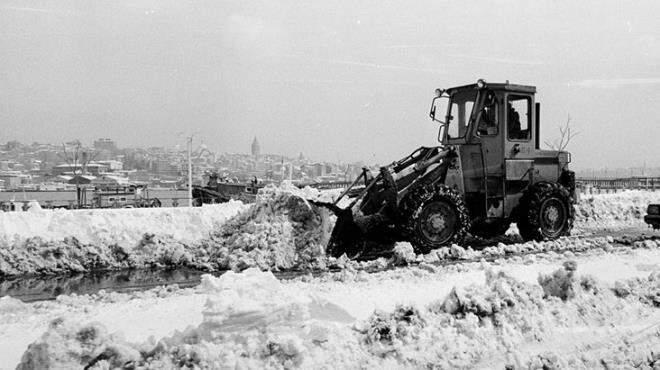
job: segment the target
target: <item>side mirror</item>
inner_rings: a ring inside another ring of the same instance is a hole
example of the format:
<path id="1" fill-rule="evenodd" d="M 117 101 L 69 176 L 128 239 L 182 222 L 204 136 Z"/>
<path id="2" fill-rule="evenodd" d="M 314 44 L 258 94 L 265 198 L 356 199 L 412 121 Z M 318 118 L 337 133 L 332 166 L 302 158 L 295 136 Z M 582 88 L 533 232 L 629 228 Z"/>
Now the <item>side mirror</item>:
<path id="1" fill-rule="evenodd" d="M 433 99 L 429 115 L 432 120 L 442 124 L 446 124 L 445 120 L 445 116 L 448 110 L 449 97 L 441 95 L 442 96 L 437 96 Z M 442 119 L 435 118 L 437 117 L 442 117 Z"/>

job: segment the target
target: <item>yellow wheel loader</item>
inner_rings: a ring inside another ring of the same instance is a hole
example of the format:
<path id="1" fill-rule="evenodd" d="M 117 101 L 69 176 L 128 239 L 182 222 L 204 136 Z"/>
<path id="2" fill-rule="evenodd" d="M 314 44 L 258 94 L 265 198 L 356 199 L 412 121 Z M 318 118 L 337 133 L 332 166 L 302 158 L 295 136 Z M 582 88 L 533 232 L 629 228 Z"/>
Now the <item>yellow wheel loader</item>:
<path id="1" fill-rule="evenodd" d="M 366 169 L 334 203 L 316 203 L 331 209 L 338 217 L 327 248 L 327 254 L 338 257 L 344 254 L 353 259 L 391 241 L 409 241 L 417 253 L 425 253 L 436 248 L 462 242 L 467 233 L 486 238 L 503 234 L 512 222 L 516 223 L 524 240 L 552 240 L 571 233 L 574 217 L 575 174 L 568 167 L 571 158 L 569 152 L 540 149 L 540 104 L 535 101 L 536 87 L 506 83 L 490 83 L 480 80 L 474 84 L 437 90 L 431 105 L 430 118 L 439 124 L 439 146 L 419 148 L 404 158 L 380 169 L 376 175 Z M 351 200 L 347 208 L 339 208 L 340 201 L 347 197 Z"/>

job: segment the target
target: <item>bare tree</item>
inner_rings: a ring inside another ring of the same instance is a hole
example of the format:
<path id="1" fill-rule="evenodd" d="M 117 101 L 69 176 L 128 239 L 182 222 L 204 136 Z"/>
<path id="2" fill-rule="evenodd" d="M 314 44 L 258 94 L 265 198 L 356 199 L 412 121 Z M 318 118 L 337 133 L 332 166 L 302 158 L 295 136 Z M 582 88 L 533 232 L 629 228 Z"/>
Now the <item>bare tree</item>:
<path id="1" fill-rule="evenodd" d="M 66 143 L 62 143 L 63 149 L 63 154 L 62 156 L 66 163 L 72 168 L 74 176 L 79 175 L 85 175 L 88 164 L 95 158 L 98 153 L 94 151 L 85 151 L 79 140 L 74 141 L 71 149 L 67 149 Z M 86 195 L 84 189 L 80 185 L 79 179 L 76 179 L 75 183 L 76 187 L 76 191 L 77 207 L 80 208 L 86 203 Z"/>
<path id="2" fill-rule="evenodd" d="M 71 148 L 67 149 L 67 145 L 64 143 L 62 144 L 63 150 L 61 156 L 68 165 L 72 167 L 74 176 L 79 174 L 84 175 L 86 171 L 87 165 L 94 160 L 98 153 L 94 151 L 88 151 L 84 150 L 80 141 L 76 140 L 73 144 Z"/>
<path id="3" fill-rule="evenodd" d="M 559 126 L 560 136 L 559 138 L 553 141 L 546 140 L 544 143 L 550 148 L 554 150 L 560 151 L 564 151 L 570 142 L 575 136 L 579 135 L 580 132 L 572 131 L 570 126 L 571 118 L 569 113 L 566 123 L 562 126 Z"/>

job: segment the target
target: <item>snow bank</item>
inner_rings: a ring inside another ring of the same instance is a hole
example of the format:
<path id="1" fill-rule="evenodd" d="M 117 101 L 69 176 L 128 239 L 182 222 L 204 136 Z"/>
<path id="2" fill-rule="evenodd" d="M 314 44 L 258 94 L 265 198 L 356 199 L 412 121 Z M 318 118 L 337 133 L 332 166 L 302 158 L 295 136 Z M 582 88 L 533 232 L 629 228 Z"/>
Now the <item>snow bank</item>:
<path id="1" fill-rule="evenodd" d="M 232 201 L 228 203 L 216 205 L 208 205 L 198 208 L 143 208 L 121 209 L 63 210 L 43 210 L 31 212 L 0 212 L 0 246 L 5 247 L 23 244 L 28 239 L 38 237 L 45 242 L 58 241 L 68 238 L 74 238 L 84 244 L 115 244 L 131 247 L 137 244 L 145 233 L 160 235 L 167 235 L 183 243 L 199 240 L 227 219 L 246 207 L 240 202 Z"/>
<path id="2" fill-rule="evenodd" d="M 166 266 L 189 265 L 194 262 L 189 247 L 210 234 L 229 218 L 247 207 L 240 202 L 230 202 L 223 204 L 192 208 L 101 209 L 97 210 L 48 210 L 18 213 L 0 213 L 0 276 L 41 273 L 81 272 L 96 269 L 136 268 L 157 265 Z"/>
<path id="3" fill-rule="evenodd" d="M 112 269 L 168 266 L 186 266 L 210 271 L 224 269 L 241 270 L 252 267 L 268 270 L 299 268 L 325 268 L 328 263 L 337 263 L 325 257 L 325 249 L 335 218 L 328 210 L 310 204 L 307 199 L 331 201 L 339 191 L 323 192 L 309 188 L 301 189 L 285 184 L 279 187 L 270 186 L 261 190 L 254 204 L 247 205 L 237 202 L 191 209 L 187 208 L 88 210 L 73 211 L 55 210 L 15 213 L 0 213 L 0 276 L 40 273 L 78 272 L 96 269 Z M 576 228 L 585 228 L 635 225 L 639 226 L 647 204 L 655 200 L 655 192 L 628 191 L 616 194 L 584 195 L 577 207 Z M 543 243 L 501 244 L 487 248 L 477 256 L 472 249 L 456 246 L 440 249 L 423 258 L 430 263 L 443 259 L 463 259 L 478 256 L 489 257 L 532 251 L 550 251 L 583 250 L 592 246 L 589 242 L 560 240 L 556 242 Z M 395 263 L 411 263 L 421 258 L 410 253 L 408 244 L 400 244 L 396 246 Z M 597 242 L 607 248 L 607 242 Z"/>
<path id="4" fill-rule="evenodd" d="M 638 224 L 646 213 L 646 209 L 649 203 L 660 203 L 660 193 L 646 191 L 632 190 L 618 193 L 591 195 L 582 194 L 579 201 L 576 205 L 576 228 L 595 227 L 629 226 L 631 224 Z"/>
<path id="5" fill-rule="evenodd" d="M 314 362 L 335 363 L 342 368 L 348 368 L 352 360 L 328 352 L 321 357 L 316 355 L 324 352 L 324 344 L 329 341 L 337 344 L 343 339 L 337 336 L 339 326 L 348 332 L 347 324 L 355 320 L 335 304 L 303 294 L 294 294 L 284 289 L 282 285 L 272 274 L 251 269 L 239 274 L 229 272 L 218 278 L 208 275 L 204 276 L 201 289 L 210 296 L 206 304 L 201 323 L 156 341 L 152 340 L 140 344 L 130 343 L 122 339 L 121 335 L 109 334 L 105 327 L 97 323 L 81 324 L 72 320 L 55 320 L 45 334 L 25 351 L 17 369 L 63 368 L 79 368 L 91 365 L 97 368 L 118 367 L 179 368 L 184 367 L 207 368 L 285 368 L 314 366 Z"/>
<path id="6" fill-rule="evenodd" d="M 82 323 L 72 319 L 56 319 L 41 337 L 27 348 L 18 369 L 55 368 L 105 368 L 119 366 L 135 368 L 339 368 L 536 368 L 544 364 L 562 368 L 592 368 L 606 363 L 610 367 L 621 368 L 647 362 L 652 364 L 660 344 L 654 330 L 640 330 L 640 326 L 658 319 L 655 307 L 632 294 L 622 298 L 592 278 L 582 276 L 569 281 L 574 294 L 565 300 L 546 294 L 540 285 L 521 282 L 503 273 L 487 272 L 485 283 L 453 289 L 448 296 L 438 296 L 436 301 L 428 305 L 401 305 L 390 311 L 376 311 L 366 319 L 357 321 L 337 305 L 309 293 L 314 289 L 298 290 L 281 283 L 271 273 L 250 269 L 240 273 L 228 273 L 218 278 L 205 276 L 200 290 L 209 295 L 201 322 L 158 340 L 152 338 L 140 343 L 132 343 L 98 323 Z M 633 280 L 625 282 L 631 291 L 646 291 L 660 280 L 656 277 L 647 281 Z M 563 276 L 575 272 L 575 265 L 569 268 L 552 275 Z"/>
<path id="7" fill-rule="evenodd" d="M 334 196 L 311 188 L 299 189 L 291 185 L 278 187 L 270 186 L 260 190 L 256 202 L 248 206 L 235 202 L 199 208 L 137 209 L 79 211 L 51 211 L 28 213 L 0 214 L 5 239 L 0 239 L 0 276 L 40 273 L 80 272 L 96 269 L 109 269 L 184 266 L 206 270 L 243 269 L 256 266 L 264 270 L 290 269 L 297 266 L 325 268 L 325 248 L 334 223 L 334 216 L 326 209 L 312 205 L 305 199 L 323 199 Z"/>

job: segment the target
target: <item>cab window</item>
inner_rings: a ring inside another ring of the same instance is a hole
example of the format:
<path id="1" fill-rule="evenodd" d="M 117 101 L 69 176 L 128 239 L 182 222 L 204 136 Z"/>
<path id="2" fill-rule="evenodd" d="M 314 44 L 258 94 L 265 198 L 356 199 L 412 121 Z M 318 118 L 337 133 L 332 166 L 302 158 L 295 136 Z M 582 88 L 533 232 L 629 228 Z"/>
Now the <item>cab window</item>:
<path id="1" fill-rule="evenodd" d="M 507 98 L 506 110 L 507 108 L 507 125 L 508 139 L 516 141 L 529 141 L 531 138 L 531 99 L 527 96 L 509 95 Z"/>
<path id="2" fill-rule="evenodd" d="M 459 92 L 451 96 L 452 102 L 450 108 L 447 123 L 448 121 L 448 128 L 447 135 L 449 139 L 463 138 L 466 134 L 467 130 L 477 94 L 473 89 L 469 91 Z"/>
<path id="3" fill-rule="evenodd" d="M 494 136 L 498 135 L 499 131 L 499 115 L 497 103 L 495 96 L 491 92 L 487 96 L 483 107 L 480 113 L 479 122 L 477 126 L 477 135 L 482 136 Z"/>

